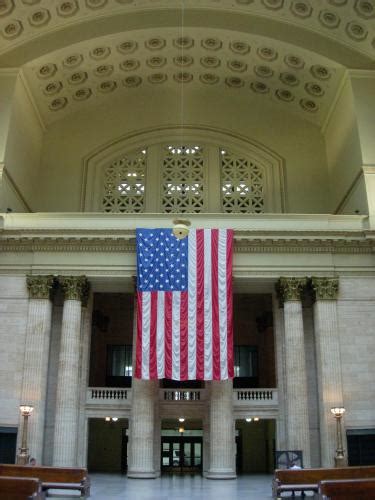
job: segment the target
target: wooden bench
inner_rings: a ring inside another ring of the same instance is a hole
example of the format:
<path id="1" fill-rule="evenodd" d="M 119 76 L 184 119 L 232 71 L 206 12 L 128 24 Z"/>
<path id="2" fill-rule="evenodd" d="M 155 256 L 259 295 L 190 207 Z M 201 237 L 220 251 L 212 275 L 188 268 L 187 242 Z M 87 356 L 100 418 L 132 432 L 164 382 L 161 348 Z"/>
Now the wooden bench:
<path id="1" fill-rule="evenodd" d="M 39 479 L 35 478 L 9 477 L 0 477 L 0 498 L 6 500 L 42 500 L 46 497 L 42 491 L 42 485 Z"/>
<path id="2" fill-rule="evenodd" d="M 298 469 L 279 469 L 275 470 L 273 484 L 273 498 L 282 498 L 282 493 L 290 492 L 293 494 L 298 491 L 303 493 L 308 492 L 318 493 L 318 486 L 319 482 L 326 480 L 362 479 L 375 478 L 375 466 L 370 466 L 366 467 L 355 467 L 333 468 Z"/>
<path id="3" fill-rule="evenodd" d="M 48 494 L 48 490 L 52 489 L 65 490 L 78 490 L 81 497 L 88 497 L 90 494 L 90 484 L 86 468 L 51 467 L 47 466 L 32 466 L 0 464 L 0 476 L 27 477 L 31 477 L 40 479 L 42 486 L 42 490 Z"/>
<path id="4" fill-rule="evenodd" d="M 319 484 L 319 499 L 324 500 L 367 500 L 375 498 L 375 478 L 373 479 L 363 479 L 322 481 Z"/>

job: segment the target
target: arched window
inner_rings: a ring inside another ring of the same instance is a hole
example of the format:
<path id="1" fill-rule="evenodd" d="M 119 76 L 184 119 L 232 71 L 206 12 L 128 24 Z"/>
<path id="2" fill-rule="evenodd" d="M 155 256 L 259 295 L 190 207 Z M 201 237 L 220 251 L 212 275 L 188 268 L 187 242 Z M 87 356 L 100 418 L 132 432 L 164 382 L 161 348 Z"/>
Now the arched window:
<path id="1" fill-rule="evenodd" d="M 86 166 L 86 187 L 83 198 L 82 208 L 86 211 L 101 211 L 112 213 L 237 213 L 245 214 L 283 211 L 283 190 L 281 162 L 279 158 L 252 144 L 247 144 L 240 141 L 225 141 L 225 136 L 214 138 L 197 137 L 180 139 L 172 136 L 169 142 L 151 137 L 148 143 L 146 136 L 138 146 L 122 144 L 111 150 L 105 149 L 88 160 Z"/>

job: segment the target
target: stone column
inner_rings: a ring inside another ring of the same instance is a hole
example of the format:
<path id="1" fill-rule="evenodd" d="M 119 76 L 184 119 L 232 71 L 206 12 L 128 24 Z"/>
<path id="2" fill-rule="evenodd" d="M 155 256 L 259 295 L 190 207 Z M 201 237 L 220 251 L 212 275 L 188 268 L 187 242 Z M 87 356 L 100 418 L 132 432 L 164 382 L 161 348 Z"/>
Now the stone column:
<path id="1" fill-rule="evenodd" d="M 276 423 L 276 446 L 277 450 L 286 450 L 287 446 L 286 423 L 287 419 L 286 410 L 285 377 L 285 350 L 284 317 L 284 311 L 275 295 L 273 299 L 274 335 L 275 343 L 276 370 L 277 378 L 278 400 L 278 417 Z"/>
<path id="2" fill-rule="evenodd" d="M 81 343 L 80 347 L 81 351 L 80 376 L 80 399 L 79 422 L 79 437 L 77 459 L 78 466 L 85 467 L 87 466 L 87 439 L 86 404 L 86 398 L 89 374 L 89 365 L 91 338 L 92 308 L 92 301 L 89 296 L 89 289 L 87 286 L 82 302 L 81 331 Z"/>
<path id="3" fill-rule="evenodd" d="M 28 421 L 28 444 L 30 456 L 35 457 L 38 464 L 42 463 L 46 398 L 48 365 L 51 325 L 52 304 L 50 298 L 54 281 L 53 276 L 47 275 L 45 276 L 27 276 L 26 281 L 30 299 L 29 304 L 23 373 L 21 404 L 29 404 L 33 406 L 34 410 Z"/>
<path id="4" fill-rule="evenodd" d="M 155 413 L 156 395 L 158 395 L 158 381 L 142 380 L 133 378 L 132 383 L 132 406 L 130 424 L 130 430 L 128 476 L 130 478 L 153 478 L 157 477 L 157 473 L 154 462 L 154 451 L 155 441 L 154 437 Z"/>
<path id="5" fill-rule="evenodd" d="M 85 276 L 60 276 L 59 281 L 64 293 L 64 301 L 59 362 L 56 401 L 56 409 L 53 458 L 53 465 L 60 466 L 76 466 L 77 458 L 78 424 L 80 384 L 80 351 L 81 313 L 81 302 L 88 284 Z"/>
<path id="6" fill-rule="evenodd" d="M 336 422 L 330 410 L 333 407 L 343 407 L 343 400 L 341 366 L 337 314 L 337 301 L 339 283 L 337 278 L 312 277 L 312 286 L 315 293 L 314 316 L 315 341 L 316 347 L 319 412 L 321 443 L 321 459 L 323 467 L 334 467 L 334 461 L 336 445 Z"/>
<path id="7" fill-rule="evenodd" d="M 286 427 L 287 431 L 287 442 L 289 450 L 302 450 L 303 454 L 303 462 L 305 467 L 310 467 L 310 440 L 308 406 L 306 369 L 301 295 L 307 281 L 306 278 L 280 278 L 277 288 L 284 307 L 285 362 L 286 409 L 287 417 Z"/>
<path id="8" fill-rule="evenodd" d="M 233 380 L 226 380 L 224 381 L 213 381 L 210 383 L 211 387 L 210 408 L 210 459 L 209 468 L 206 477 L 210 479 L 232 479 L 236 478 L 235 463 L 235 440 L 233 420 Z"/>
<path id="9" fill-rule="evenodd" d="M 159 401 L 159 381 L 141 380 L 134 377 L 135 369 L 136 349 L 137 337 L 136 333 L 137 323 L 136 319 L 137 315 L 137 303 L 135 294 L 134 305 L 133 341 L 132 400 L 132 405 L 129 426 L 128 457 L 128 469 L 127 476 L 130 478 L 154 478 L 159 475 L 160 465 L 156 466 L 156 435 L 160 434 Z M 134 290 L 136 287 L 136 281 L 133 277 Z M 159 429 L 155 429 L 155 424 L 159 425 Z"/>

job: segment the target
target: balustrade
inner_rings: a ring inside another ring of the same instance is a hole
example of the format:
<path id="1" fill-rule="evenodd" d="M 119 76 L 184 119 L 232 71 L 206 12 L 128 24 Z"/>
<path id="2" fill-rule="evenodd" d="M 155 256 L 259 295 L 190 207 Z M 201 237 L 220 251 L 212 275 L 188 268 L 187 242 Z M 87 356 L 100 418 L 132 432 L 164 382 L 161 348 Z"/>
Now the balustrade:
<path id="1" fill-rule="evenodd" d="M 273 406 L 278 404 L 278 393 L 277 389 L 271 388 L 261 388 L 259 389 L 235 389 L 233 392 L 233 401 L 235 405 L 240 404 L 249 404 L 254 403 L 257 405 L 271 405 Z"/>

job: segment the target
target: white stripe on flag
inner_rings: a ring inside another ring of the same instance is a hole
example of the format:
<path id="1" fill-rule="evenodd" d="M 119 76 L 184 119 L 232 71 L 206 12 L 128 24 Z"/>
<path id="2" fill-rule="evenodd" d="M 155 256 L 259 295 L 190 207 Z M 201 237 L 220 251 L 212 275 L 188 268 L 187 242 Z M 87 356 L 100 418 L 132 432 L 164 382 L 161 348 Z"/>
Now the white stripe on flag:
<path id="1" fill-rule="evenodd" d="M 142 295 L 142 379 L 149 379 L 149 373 L 150 351 L 150 331 L 151 309 L 151 292 L 144 292 Z"/>
<path id="2" fill-rule="evenodd" d="M 220 363 L 221 381 L 228 378 L 227 344 L 227 230 L 219 230 L 218 253 L 218 294 L 219 324 L 220 346 Z"/>
<path id="3" fill-rule="evenodd" d="M 212 354 L 213 356 L 212 341 L 212 287 L 211 264 L 211 230 L 204 230 L 204 380 L 211 380 L 213 375 L 212 367 L 213 363 Z"/>
<path id="4" fill-rule="evenodd" d="M 180 380 L 180 312 L 181 292 L 173 292 L 172 295 L 172 380 Z"/>
<path id="5" fill-rule="evenodd" d="M 197 270 L 196 265 L 196 234 L 195 229 L 189 232 L 188 243 L 188 260 L 189 258 L 188 267 L 189 271 L 188 276 L 188 380 L 196 380 L 196 319 L 197 314 L 196 307 L 197 307 L 196 300 L 196 274 Z"/>
<path id="6" fill-rule="evenodd" d="M 157 337 L 156 341 L 157 361 L 157 370 L 158 378 L 160 379 L 164 378 L 165 368 L 165 344 L 164 346 L 165 338 L 164 330 L 165 326 L 165 316 L 164 312 L 165 302 L 165 292 L 158 292 L 157 309 Z"/>

